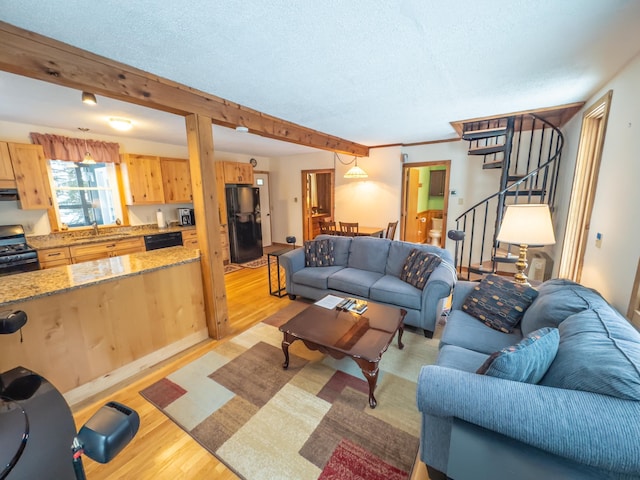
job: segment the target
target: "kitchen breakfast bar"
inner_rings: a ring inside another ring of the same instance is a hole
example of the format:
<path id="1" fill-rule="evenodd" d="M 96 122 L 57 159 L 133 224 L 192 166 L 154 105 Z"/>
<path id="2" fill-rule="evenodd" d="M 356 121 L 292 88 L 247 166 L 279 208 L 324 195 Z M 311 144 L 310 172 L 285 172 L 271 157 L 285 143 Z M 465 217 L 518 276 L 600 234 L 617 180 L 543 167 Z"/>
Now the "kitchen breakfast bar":
<path id="1" fill-rule="evenodd" d="M 19 365 L 38 372 L 58 388 L 72 405 L 173 355 L 208 338 L 205 314 L 199 251 L 181 246 L 162 249 L 0 277 L 0 312 L 23 310 L 29 318 L 21 332 L 0 336 L 0 372 Z"/>

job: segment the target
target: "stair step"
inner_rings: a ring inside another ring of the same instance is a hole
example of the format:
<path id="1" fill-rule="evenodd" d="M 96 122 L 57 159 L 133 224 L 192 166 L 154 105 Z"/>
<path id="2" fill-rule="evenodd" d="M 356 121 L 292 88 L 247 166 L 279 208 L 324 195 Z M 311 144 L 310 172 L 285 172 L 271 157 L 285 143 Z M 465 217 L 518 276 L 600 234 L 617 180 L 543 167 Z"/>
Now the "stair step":
<path id="1" fill-rule="evenodd" d="M 462 138 L 465 140 L 476 140 L 499 137 L 506 134 L 507 128 L 505 127 L 496 127 L 496 128 L 468 131 L 463 132 Z"/>
<path id="2" fill-rule="evenodd" d="M 529 190 L 509 191 L 505 192 L 505 195 L 508 196 L 513 197 L 517 195 L 519 197 L 526 197 L 530 195 L 533 196 L 542 196 L 547 193 L 545 192 L 547 191 L 539 189 L 535 189 L 533 190 Z"/>
<path id="3" fill-rule="evenodd" d="M 520 180 L 526 176 L 524 175 L 510 175 L 507 177 L 507 181 L 510 182 L 516 182 Z"/>
<path id="4" fill-rule="evenodd" d="M 500 161 L 488 162 L 484 163 L 482 167 L 484 169 L 499 169 L 503 167 L 503 160 L 498 160 Z"/>
<path id="5" fill-rule="evenodd" d="M 479 274 L 481 275 L 494 273 L 494 269 L 485 267 L 478 265 L 470 265 L 472 266 L 468 267 L 468 272 L 473 273 Z"/>
<path id="6" fill-rule="evenodd" d="M 505 144 L 495 144 L 493 145 L 481 146 L 468 149 L 468 155 L 484 155 L 501 152 L 505 151 Z"/>
<path id="7" fill-rule="evenodd" d="M 513 264 L 517 262 L 519 257 L 519 255 L 515 255 L 511 253 L 507 252 L 498 252 L 493 258 L 494 261 L 498 263 L 508 263 Z"/>

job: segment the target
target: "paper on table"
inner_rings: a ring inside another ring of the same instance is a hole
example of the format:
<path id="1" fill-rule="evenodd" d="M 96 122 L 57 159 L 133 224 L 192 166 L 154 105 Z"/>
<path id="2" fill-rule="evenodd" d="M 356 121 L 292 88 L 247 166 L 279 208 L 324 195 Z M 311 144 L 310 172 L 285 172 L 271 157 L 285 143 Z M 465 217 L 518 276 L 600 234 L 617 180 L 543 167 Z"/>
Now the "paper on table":
<path id="1" fill-rule="evenodd" d="M 331 295 L 327 295 L 321 299 L 316 302 L 314 304 L 327 309 L 333 309 L 344 299 L 342 298 L 337 296 Z"/>

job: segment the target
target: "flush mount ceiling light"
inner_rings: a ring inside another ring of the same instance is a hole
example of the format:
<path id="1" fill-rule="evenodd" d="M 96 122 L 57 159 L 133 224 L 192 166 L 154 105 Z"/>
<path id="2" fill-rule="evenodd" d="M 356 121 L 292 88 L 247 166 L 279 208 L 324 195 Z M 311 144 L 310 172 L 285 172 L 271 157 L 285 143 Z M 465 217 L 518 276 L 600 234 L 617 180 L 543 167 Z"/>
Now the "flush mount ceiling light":
<path id="1" fill-rule="evenodd" d="M 89 92 L 84 92 L 83 90 L 82 95 L 82 102 L 88 105 L 95 105 L 97 104 L 97 100 L 94 94 Z"/>
<path id="2" fill-rule="evenodd" d="M 235 130 L 238 132 L 243 133 L 247 133 L 249 132 L 249 128 L 245 126 L 243 126 L 239 125 L 241 126 L 236 126 Z"/>
<path id="3" fill-rule="evenodd" d="M 127 131 L 131 129 L 132 127 L 132 121 L 124 118 L 111 117 L 113 118 L 109 118 L 109 123 L 111 127 L 117 130 L 122 131 Z"/>

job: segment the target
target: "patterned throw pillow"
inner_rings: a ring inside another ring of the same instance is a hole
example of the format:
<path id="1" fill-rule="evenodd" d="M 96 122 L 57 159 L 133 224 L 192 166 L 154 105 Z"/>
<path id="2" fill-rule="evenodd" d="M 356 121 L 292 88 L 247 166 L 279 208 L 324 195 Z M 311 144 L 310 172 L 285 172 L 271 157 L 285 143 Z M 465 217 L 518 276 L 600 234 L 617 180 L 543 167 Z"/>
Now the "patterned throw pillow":
<path id="1" fill-rule="evenodd" d="M 412 285 L 417 288 L 422 290 L 426 284 L 429 277 L 432 272 L 441 262 L 441 258 L 436 255 L 431 254 L 423 250 L 416 249 L 412 249 L 406 259 L 401 274 L 400 279 Z"/>
<path id="2" fill-rule="evenodd" d="M 462 306 L 462 310 L 477 318 L 490 327 L 505 333 L 511 333 L 513 329 L 520 321 L 525 311 L 539 293 L 533 288 L 515 283 L 507 279 L 492 274 L 485 277 L 466 298 Z"/>
<path id="3" fill-rule="evenodd" d="M 560 339 L 558 328 L 545 327 L 531 333 L 515 345 L 507 347 L 491 355 L 477 371 L 477 373 L 520 382 L 531 383 L 539 383 L 557 355 Z"/>
<path id="4" fill-rule="evenodd" d="M 334 248 L 334 242 L 329 239 L 324 239 L 322 240 L 304 241 L 305 261 L 305 267 L 318 267 L 334 265 L 335 261 Z"/>

